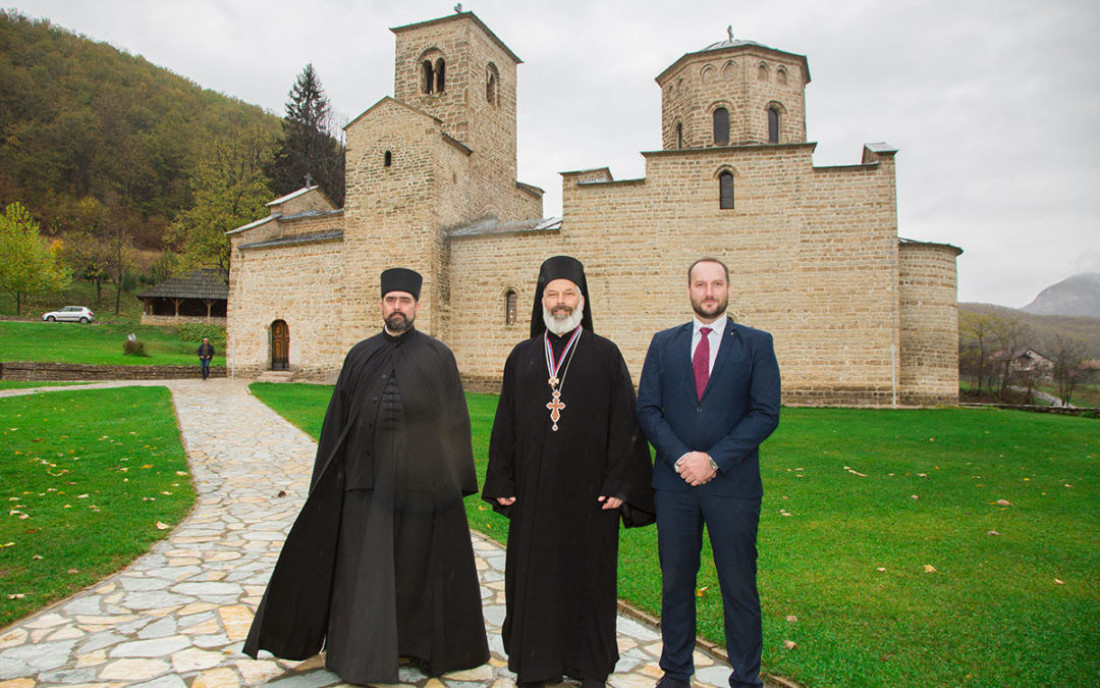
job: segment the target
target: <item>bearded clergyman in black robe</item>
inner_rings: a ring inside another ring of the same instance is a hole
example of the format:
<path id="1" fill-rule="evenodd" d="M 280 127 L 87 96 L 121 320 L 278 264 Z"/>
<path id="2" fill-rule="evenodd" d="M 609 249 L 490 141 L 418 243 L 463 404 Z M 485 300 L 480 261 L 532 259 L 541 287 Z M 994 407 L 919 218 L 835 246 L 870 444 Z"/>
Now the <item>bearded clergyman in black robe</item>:
<path id="1" fill-rule="evenodd" d="M 654 521 L 649 447 L 635 423 L 635 392 L 627 367 L 615 343 L 594 333 L 583 265 L 573 257 L 559 256 L 547 260 L 540 271 L 532 315 L 531 338 L 517 345 L 507 359 L 492 435 L 483 498 L 510 518 L 506 566 L 506 616 L 501 633 L 510 666 L 520 684 L 533 685 L 570 678 L 581 680 L 584 688 L 601 688 L 617 663 L 617 554 L 620 517 L 626 526 L 646 525 Z"/>
<path id="2" fill-rule="evenodd" d="M 396 267 L 381 274 L 384 331 L 350 349 L 325 416 L 308 498 L 289 534 L 245 643 L 244 652 L 254 658 L 261 648 L 285 659 L 306 659 L 325 647 L 325 665 L 348 683 L 397 683 L 399 658 L 406 658 L 429 676 L 478 666 L 489 660 L 479 584 L 462 497 L 477 492 L 467 407 L 453 353 L 443 344 L 413 328 L 422 278 L 415 271 Z"/>

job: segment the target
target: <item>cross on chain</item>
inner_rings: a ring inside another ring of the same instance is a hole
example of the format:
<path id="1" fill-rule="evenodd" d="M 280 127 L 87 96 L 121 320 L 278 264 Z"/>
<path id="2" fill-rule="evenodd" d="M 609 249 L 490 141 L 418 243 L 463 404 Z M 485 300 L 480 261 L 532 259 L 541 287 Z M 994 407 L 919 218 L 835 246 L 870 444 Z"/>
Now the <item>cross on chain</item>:
<path id="1" fill-rule="evenodd" d="M 552 401 L 547 404 L 546 407 L 551 410 L 550 418 L 553 422 L 552 430 L 557 432 L 558 428 L 557 422 L 559 421 L 561 416 L 560 411 L 567 406 L 560 400 L 561 392 L 558 390 L 554 390 L 552 396 Z"/>

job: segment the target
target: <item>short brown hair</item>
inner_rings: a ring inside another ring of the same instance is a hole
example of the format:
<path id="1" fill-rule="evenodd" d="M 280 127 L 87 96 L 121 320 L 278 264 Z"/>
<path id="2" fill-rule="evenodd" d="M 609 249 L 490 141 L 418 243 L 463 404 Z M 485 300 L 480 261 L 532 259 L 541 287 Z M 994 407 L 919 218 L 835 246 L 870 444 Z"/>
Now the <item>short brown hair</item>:
<path id="1" fill-rule="evenodd" d="M 726 264 L 722 261 L 716 258 L 710 257 L 703 257 L 692 263 L 688 271 L 688 283 L 691 284 L 691 276 L 694 269 L 698 264 L 705 262 L 710 262 L 718 264 L 723 268 L 727 285 L 729 282 L 729 270 Z"/>

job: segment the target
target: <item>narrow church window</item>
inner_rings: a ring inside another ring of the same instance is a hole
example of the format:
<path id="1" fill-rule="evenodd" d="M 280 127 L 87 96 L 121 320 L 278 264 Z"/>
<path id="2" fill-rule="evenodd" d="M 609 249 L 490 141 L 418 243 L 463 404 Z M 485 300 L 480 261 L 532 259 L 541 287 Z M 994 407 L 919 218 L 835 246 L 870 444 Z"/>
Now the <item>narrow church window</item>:
<path id="1" fill-rule="evenodd" d="M 513 290 L 507 290 L 505 308 L 506 325 L 513 325 L 517 323 L 517 293 Z"/>
<path id="2" fill-rule="evenodd" d="M 724 108 L 719 107 L 713 112 L 713 133 L 715 145 L 728 145 L 729 141 L 729 112 Z"/>
<path id="3" fill-rule="evenodd" d="M 733 177 L 732 173 L 727 170 L 719 173 L 720 199 L 720 209 L 730 209 L 734 208 L 734 192 Z"/>
<path id="4" fill-rule="evenodd" d="M 487 69 L 486 82 L 486 98 L 489 103 L 493 105 L 499 105 L 499 72 L 495 64 L 490 62 Z"/>
<path id="5" fill-rule="evenodd" d="M 768 125 L 768 143 L 779 143 L 780 133 L 780 114 L 777 107 L 772 106 L 767 109 Z"/>
<path id="6" fill-rule="evenodd" d="M 436 87 L 436 93 L 442 93 L 445 89 L 445 62 L 443 58 L 437 58 L 435 65 Z"/>
<path id="7" fill-rule="evenodd" d="M 777 72 L 777 82 L 782 85 L 787 85 L 787 71 L 781 68 Z"/>
<path id="8" fill-rule="evenodd" d="M 676 128 L 676 134 L 677 140 L 676 149 L 683 149 L 683 127 L 682 123 L 677 123 Z"/>
<path id="9" fill-rule="evenodd" d="M 392 155 L 391 151 L 387 150 L 384 154 L 384 167 L 390 167 L 392 163 Z"/>
<path id="10" fill-rule="evenodd" d="M 758 68 L 758 81 L 768 81 L 769 77 L 769 71 L 767 66 L 765 63 L 761 63 Z"/>
<path id="11" fill-rule="evenodd" d="M 434 69 L 431 60 L 425 60 L 422 64 L 422 92 L 426 94 L 430 94 L 433 92 L 435 80 Z"/>

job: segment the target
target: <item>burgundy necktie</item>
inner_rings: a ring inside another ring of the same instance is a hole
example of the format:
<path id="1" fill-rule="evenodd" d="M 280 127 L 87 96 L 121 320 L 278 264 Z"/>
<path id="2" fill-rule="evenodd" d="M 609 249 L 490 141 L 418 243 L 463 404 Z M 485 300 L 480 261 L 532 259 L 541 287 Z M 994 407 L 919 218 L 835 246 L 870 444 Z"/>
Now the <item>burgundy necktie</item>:
<path id="1" fill-rule="evenodd" d="M 692 364 L 697 394 L 697 399 L 701 400 L 709 378 L 709 361 L 710 357 L 709 336 L 708 336 L 712 329 L 708 327 L 703 327 L 699 329 L 701 336 L 693 355 Z"/>

